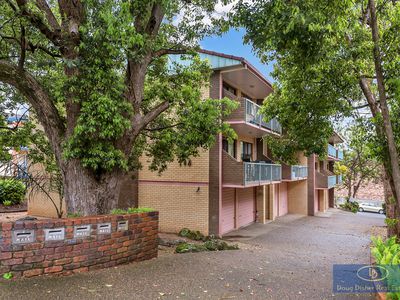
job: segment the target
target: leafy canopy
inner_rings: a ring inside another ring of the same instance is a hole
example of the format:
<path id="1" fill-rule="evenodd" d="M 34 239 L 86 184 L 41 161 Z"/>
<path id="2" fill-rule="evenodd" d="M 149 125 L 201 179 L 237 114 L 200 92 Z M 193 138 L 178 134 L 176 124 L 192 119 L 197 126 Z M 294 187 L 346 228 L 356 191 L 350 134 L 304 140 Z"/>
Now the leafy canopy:
<path id="1" fill-rule="evenodd" d="M 241 0 L 236 8 L 236 23 L 246 28 L 245 41 L 251 43 L 258 54 L 264 61 L 275 60 L 275 67 L 273 75 L 276 80 L 275 93 L 269 97 L 264 106 L 264 113 L 271 117 L 276 115 L 286 130 L 282 145 L 272 141 L 273 150 L 281 157 L 290 160 L 295 152 L 305 150 L 309 154 L 314 153 L 324 156 L 326 152 L 326 144 L 333 131 L 332 123 L 350 115 L 354 108 L 366 103 L 360 88 L 360 78 L 367 78 L 373 92 L 377 91 L 374 80 L 373 45 L 366 13 L 367 1 L 363 0 L 351 1 L 347 0 L 327 1 L 286 1 L 282 0 L 250 2 Z M 388 90 L 393 106 L 398 106 L 399 80 L 399 48 L 400 3 L 396 1 L 378 1 L 377 5 L 382 38 L 383 64 L 387 78 Z"/>
<path id="2" fill-rule="evenodd" d="M 41 122 L 46 118 L 56 119 L 61 130 L 58 134 L 63 154 L 55 161 L 78 159 L 83 166 L 101 174 L 116 170 L 131 170 L 139 168 L 138 159 L 143 153 L 151 157 L 151 169 L 162 171 L 170 161 L 176 159 L 181 163 L 186 163 L 190 157 L 198 155 L 199 147 L 206 148 L 211 146 L 217 133 L 223 131 L 229 136 L 234 132 L 218 120 L 236 107 L 229 99 L 213 100 L 203 93 L 209 82 L 210 68 L 206 62 L 200 61 L 196 53 L 199 40 L 207 35 L 220 33 L 227 29 L 226 22 L 215 13 L 215 6 L 219 1 L 207 0 L 196 1 L 140 0 L 93 0 L 75 1 L 74 7 L 69 7 L 67 1 L 47 1 L 45 7 L 42 1 L 31 0 L 25 1 L 8 0 L 0 2 L 0 61 L 14 65 L 30 73 L 44 89 L 56 109 L 57 117 L 33 109 L 31 116 Z M 168 54 L 184 54 L 189 62 L 181 65 L 172 63 L 168 58 Z M 9 94 L 0 93 L 0 103 L 10 103 Z M 10 140 L 1 144 L 3 152 L 5 148 L 16 145 Z M 57 139 L 49 138 L 53 152 L 57 147 Z M 31 141 L 20 139 L 18 144 L 31 145 Z M 0 89 L 11 89 L 8 85 L 0 81 Z M 24 130 L 19 130 L 15 133 L 21 137 Z M 51 34 L 47 34 L 42 28 L 51 30 Z M 12 93 L 18 92 L 14 85 Z M 222 1 L 224 5 L 230 1 Z"/>

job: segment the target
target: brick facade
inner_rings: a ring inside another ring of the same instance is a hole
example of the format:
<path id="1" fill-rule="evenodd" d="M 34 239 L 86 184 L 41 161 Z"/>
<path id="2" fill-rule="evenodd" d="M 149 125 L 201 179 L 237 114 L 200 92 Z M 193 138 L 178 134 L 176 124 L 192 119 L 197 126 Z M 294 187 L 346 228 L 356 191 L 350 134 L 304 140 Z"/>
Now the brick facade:
<path id="1" fill-rule="evenodd" d="M 383 182 L 378 182 L 371 181 L 367 183 L 362 185 L 361 185 L 357 193 L 356 197 L 357 199 L 366 200 L 377 200 L 384 201 L 384 189 Z M 338 188 L 338 189 L 335 196 L 340 197 L 347 197 L 348 192 L 346 188 L 342 187 L 343 188 Z"/>
<path id="2" fill-rule="evenodd" d="M 65 275 L 92 270 L 110 267 L 134 261 L 140 261 L 157 257 L 158 211 L 138 214 L 94 216 L 78 218 L 60 219 L 54 219 L 8 223 L 0 223 L 0 275 L 11 271 L 14 278 L 25 277 L 31 277 L 41 275 Z M 45 229 L 62 229 L 66 230 L 63 240 L 45 240 Z M 32 241 L 19 244 L 13 238 L 19 230 L 27 231 L 31 230 L 35 236 Z M 74 232 L 76 228 L 82 227 L 85 225 L 90 225 L 89 235 L 85 237 L 76 237 Z M 97 231 L 100 224 L 111 224 L 111 233 L 102 233 Z M 128 221 L 127 228 L 117 228 L 120 221 Z"/>

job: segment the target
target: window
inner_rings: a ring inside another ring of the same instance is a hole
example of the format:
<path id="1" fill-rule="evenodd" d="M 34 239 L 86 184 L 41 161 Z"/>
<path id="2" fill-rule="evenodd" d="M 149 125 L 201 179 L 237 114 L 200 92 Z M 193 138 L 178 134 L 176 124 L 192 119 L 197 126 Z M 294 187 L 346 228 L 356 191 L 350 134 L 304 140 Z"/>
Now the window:
<path id="1" fill-rule="evenodd" d="M 222 143 L 223 150 L 233 157 L 236 158 L 236 140 L 230 141 L 226 138 L 224 136 Z"/>
<path id="2" fill-rule="evenodd" d="M 237 90 L 228 84 L 224 82 L 223 85 L 223 89 L 226 90 L 234 95 L 237 95 Z"/>
<path id="3" fill-rule="evenodd" d="M 243 161 L 251 161 L 252 157 L 252 144 L 247 142 L 241 142 L 242 158 Z"/>

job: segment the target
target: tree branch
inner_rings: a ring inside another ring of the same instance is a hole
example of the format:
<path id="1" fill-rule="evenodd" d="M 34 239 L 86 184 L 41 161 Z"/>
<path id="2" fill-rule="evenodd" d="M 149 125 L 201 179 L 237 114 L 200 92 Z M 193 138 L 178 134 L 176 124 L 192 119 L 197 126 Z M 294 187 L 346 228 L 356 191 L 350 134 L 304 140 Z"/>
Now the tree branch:
<path id="1" fill-rule="evenodd" d="M 61 36 L 59 31 L 53 31 L 44 23 L 40 17 L 31 11 L 27 9 L 27 1 L 25 0 L 16 0 L 18 6 L 20 10 L 21 15 L 28 19 L 33 26 L 35 27 L 43 34 L 52 42 L 57 46 L 61 46 L 61 44 L 60 40 Z"/>
<path id="2" fill-rule="evenodd" d="M 186 49 L 161 49 L 157 51 L 156 50 L 153 54 L 153 57 L 160 57 L 164 55 L 173 54 L 184 54 L 188 53 L 188 50 Z"/>
<path id="3" fill-rule="evenodd" d="M 36 6 L 41 10 L 45 12 L 46 18 L 53 31 L 60 31 L 61 29 L 61 28 L 58 22 L 50 8 L 47 3 L 46 0 L 36 0 Z"/>
<path id="4" fill-rule="evenodd" d="M 56 107 L 55 107 L 48 94 L 41 85 L 37 82 L 33 76 L 26 71 L 18 68 L 19 67 L 6 61 L 0 60 L 0 82 L 12 85 L 14 87 L 23 95 L 34 109 L 37 115 L 39 120 L 43 127 L 55 153 L 56 158 L 61 164 L 62 158 L 61 144 L 65 131 L 64 121 L 59 114 Z"/>
<path id="5" fill-rule="evenodd" d="M 147 125 L 155 119 L 170 106 L 168 101 L 165 101 L 158 105 L 152 110 L 143 117 L 141 121 L 141 128 L 145 128 Z"/>

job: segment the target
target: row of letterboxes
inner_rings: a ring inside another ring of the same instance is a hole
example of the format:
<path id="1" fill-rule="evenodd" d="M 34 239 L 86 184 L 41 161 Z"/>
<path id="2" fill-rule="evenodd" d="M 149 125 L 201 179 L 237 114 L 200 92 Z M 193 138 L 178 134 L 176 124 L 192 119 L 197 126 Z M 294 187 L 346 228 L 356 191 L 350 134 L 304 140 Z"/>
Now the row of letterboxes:
<path id="1" fill-rule="evenodd" d="M 22 244 L 31 243 L 35 242 L 36 238 L 35 234 L 35 230 L 22 229 L 24 230 L 14 230 L 12 233 L 12 244 Z M 45 241 L 61 241 L 65 239 L 65 227 L 60 228 L 44 229 L 45 237 Z M 91 235 L 91 231 L 92 225 L 88 224 L 89 225 L 78 225 L 74 226 L 74 239 L 87 237 Z M 110 234 L 112 231 L 112 227 L 111 223 L 102 223 L 97 225 L 97 234 Z M 123 231 L 128 230 L 128 220 L 124 220 L 117 223 L 117 231 Z"/>

